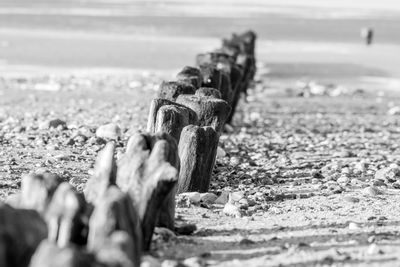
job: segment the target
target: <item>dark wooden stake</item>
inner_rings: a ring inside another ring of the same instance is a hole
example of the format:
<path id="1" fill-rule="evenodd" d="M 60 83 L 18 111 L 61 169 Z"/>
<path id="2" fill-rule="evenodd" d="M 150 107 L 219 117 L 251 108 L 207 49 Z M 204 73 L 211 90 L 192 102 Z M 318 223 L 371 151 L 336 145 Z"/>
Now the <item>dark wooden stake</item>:
<path id="1" fill-rule="evenodd" d="M 221 99 L 214 98 L 210 97 L 205 97 L 193 95 L 180 95 L 177 99 L 177 103 L 179 103 L 190 108 L 191 109 L 196 112 L 199 121 L 198 126 L 211 126 L 215 129 L 218 134 L 222 131 L 224 125 L 231 108 L 227 102 Z"/>
<path id="2" fill-rule="evenodd" d="M 200 71 L 198 68 L 187 66 L 186 66 L 177 74 L 176 78 L 181 81 L 185 81 L 190 83 L 191 84 L 196 88 L 199 88 L 201 85 L 203 79 Z"/>
<path id="3" fill-rule="evenodd" d="M 15 209 L 8 205 L 0 202 L 0 266 L 5 267 L 25 267 L 29 265 L 31 257 L 42 240 L 44 240 L 47 236 L 47 225 L 37 211 L 24 209 Z"/>
<path id="4" fill-rule="evenodd" d="M 72 185 L 66 182 L 60 184 L 55 192 L 45 215 L 49 230 L 49 240 L 57 243 L 59 247 L 64 247 L 71 243 L 80 245 L 86 243 L 86 237 L 83 233 L 86 226 L 84 222 L 86 214 L 85 214 L 87 205 L 82 194 L 76 192 Z"/>
<path id="5" fill-rule="evenodd" d="M 209 126 L 201 127 L 193 125 L 189 125 L 183 129 L 179 146 L 179 155 L 181 159 L 181 167 L 178 185 L 178 193 L 194 191 L 199 192 L 207 192 L 209 187 L 213 168 L 215 163 L 216 153 L 218 145 L 219 137 L 218 133 L 213 129 L 215 128 Z"/>
<path id="6" fill-rule="evenodd" d="M 171 101 L 175 101 L 177 97 L 181 94 L 194 94 L 196 90 L 196 89 L 191 83 L 184 81 L 171 81 L 165 82 L 165 81 L 161 83 L 161 84 L 158 91 L 158 97 L 164 99 L 170 100 Z"/>

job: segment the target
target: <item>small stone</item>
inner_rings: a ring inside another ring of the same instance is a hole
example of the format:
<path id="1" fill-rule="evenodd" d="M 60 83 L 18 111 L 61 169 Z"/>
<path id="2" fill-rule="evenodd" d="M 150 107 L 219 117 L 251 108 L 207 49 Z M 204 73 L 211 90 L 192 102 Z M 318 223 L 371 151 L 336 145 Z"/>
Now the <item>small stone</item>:
<path id="1" fill-rule="evenodd" d="M 217 157 L 216 155 L 217 159 L 218 159 L 222 158 L 226 156 L 226 154 L 225 150 L 220 147 L 218 147 L 217 150 Z"/>
<path id="2" fill-rule="evenodd" d="M 213 193 L 203 193 L 201 194 L 200 195 L 200 202 L 208 204 L 213 204 L 216 200 L 219 197 Z"/>
<path id="3" fill-rule="evenodd" d="M 161 267 L 161 264 L 158 259 L 149 255 L 145 255 L 143 256 L 142 257 L 140 267 Z"/>
<path id="4" fill-rule="evenodd" d="M 345 175 L 343 175 L 339 177 L 337 181 L 338 183 L 343 185 L 347 185 L 350 181 L 349 177 Z"/>
<path id="5" fill-rule="evenodd" d="M 384 254 L 383 252 L 377 244 L 373 243 L 374 244 L 369 245 L 367 250 L 367 254 L 372 255 L 380 254 Z"/>
<path id="6" fill-rule="evenodd" d="M 351 203 L 357 203 L 361 200 L 359 198 L 351 196 L 347 196 L 343 197 L 344 200 Z"/>
<path id="7" fill-rule="evenodd" d="M 255 242 L 247 238 L 243 238 L 239 241 L 239 245 L 250 245 L 255 244 Z"/>
<path id="8" fill-rule="evenodd" d="M 182 262 L 185 266 L 190 267 L 204 267 L 206 266 L 206 262 L 203 258 L 199 257 L 194 257 L 186 259 Z"/>
<path id="9" fill-rule="evenodd" d="M 187 197 L 189 199 L 190 203 L 195 204 L 196 204 L 200 203 L 201 197 L 200 193 L 198 192 L 188 192 L 180 194 L 180 196 Z"/>
<path id="10" fill-rule="evenodd" d="M 101 126 L 97 128 L 96 132 L 96 136 L 101 138 L 108 139 L 116 140 L 120 138 L 121 136 L 121 130 L 119 126 L 113 123 L 109 123 Z"/>
<path id="11" fill-rule="evenodd" d="M 229 196 L 229 192 L 227 191 L 223 191 L 220 196 L 216 199 L 214 203 L 217 204 L 223 204 L 223 205 L 227 203 L 228 201 Z"/>
<path id="12" fill-rule="evenodd" d="M 67 127 L 67 126 L 66 122 L 60 119 L 53 119 L 55 120 L 50 120 L 49 123 L 49 128 L 66 129 Z"/>
<path id="13" fill-rule="evenodd" d="M 175 233 L 170 230 L 171 229 L 160 227 L 156 227 L 154 230 L 154 236 L 153 238 L 157 240 L 158 239 L 160 239 L 165 242 L 168 242 L 176 237 Z"/>
<path id="14" fill-rule="evenodd" d="M 360 226 L 356 223 L 354 222 L 350 222 L 348 227 L 350 231 L 351 230 L 359 230 L 360 228 Z"/>
<path id="15" fill-rule="evenodd" d="M 175 225 L 175 233 L 176 233 L 180 235 L 190 235 L 196 231 L 197 229 L 196 225 L 194 224 L 188 224 L 184 223 L 184 224 Z"/>
<path id="16" fill-rule="evenodd" d="M 362 191 L 362 192 L 364 195 L 375 196 L 382 194 L 383 194 L 383 192 L 375 187 L 373 186 L 369 186 L 365 188 Z"/>
<path id="17" fill-rule="evenodd" d="M 235 202 L 239 201 L 244 198 L 244 193 L 239 191 L 237 192 L 230 193 L 232 194 L 230 195 L 233 201 L 235 201 Z"/>

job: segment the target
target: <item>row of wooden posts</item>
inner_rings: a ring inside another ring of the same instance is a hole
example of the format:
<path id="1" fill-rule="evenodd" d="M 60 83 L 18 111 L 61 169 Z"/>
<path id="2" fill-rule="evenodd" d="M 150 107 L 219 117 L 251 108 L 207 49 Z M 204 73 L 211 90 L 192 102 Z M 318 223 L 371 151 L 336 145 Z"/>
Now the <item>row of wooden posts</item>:
<path id="1" fill-rule="evenodd" d="M 223 40 L 221 48 L 208 53 L 200 54 L 196 57 L 196 67 L 184 67 L 177 75 L 175 81 L 163 82 L 160 86 L 157 98 L 151 102 L 146 134 L 136 134 L 129 139 L 124 155 L 115 160 L 115 143 L 110 141 L 99 154 L 95 166 L 94 173 L 87 183 L 83 194 L 78 193 L 69 183 L 63 181 L 59 176 L 47 172 L 31 174 L 22 179 L 21 192 L 8 200 L 8 204 L 0 204 L 0 266 L 6 267 L 101 266 L 140 266 L 142 252 L 149 250 L 155 226 L 165 227 L 174 230 L 175 206 L 175 197 L 177 193 L 192 191 L 207 192 L 215 162 L 219 139 L 225 124 L 231 122 L 241 94 L 245 93 L 255 74 L 255 58 L 254 54 L 256 35 L 251 31 Z"/>

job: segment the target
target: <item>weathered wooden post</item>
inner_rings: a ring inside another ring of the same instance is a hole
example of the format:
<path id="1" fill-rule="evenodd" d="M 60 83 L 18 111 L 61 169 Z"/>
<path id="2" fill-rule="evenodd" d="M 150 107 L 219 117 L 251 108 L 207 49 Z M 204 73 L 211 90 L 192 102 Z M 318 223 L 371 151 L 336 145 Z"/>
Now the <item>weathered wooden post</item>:
<path id="1" fill-rule="evenodd" d="M 181 132 L 184 127 L 190 124 L 197 124 L 197 116 L 195 112 L 189 108 L 185 106 L 179 104 L 165 99 L 153 99 L 150 105 L 150 110 L 148 119 L 147 130 L 150 133 L 158 133 L 165 132 L 174 137 L 177 143 L 179 142 Z"/>
<path id="2" fill-rule="evenodd" d="M 221 93 L 220 91 L 214 88 L 206 87 L 202 87 L 198 89 L 195 94 L 196 96 L 211 97 L 215 98 L 220 99 L 222 98 Z"/>
<path id="3" fill-rule="evenodd" d="M 179 168 L 179 160 L 176 142 L 170 135 L 164 133 L 160 134 L 152 135 L 137 134 L 131 137 L 128 143 L 127 148 L 125 153 L 118 162 L 117 179 L 117 184 L 123 191 L 128 192 L 132 199 L 141 220 L 143 239 L 143 249 L 148 250 L 150 246 L 152 236 L 157 220 L 160 225 L 173 229 L 174 225 L 175 207 L 175 203 L 169 202 L 170 206 L 161 212 L 162 205 L 177 183 Z"/>
<path id="4" fill-rule="evenodd" d="M 86 201 L 95 205 L 98 201 L 102 199 L 105 193 L 109 187 L 116 184 L 116 162 L 114 156 L 115 146 L 115 142 L 109 142 L 102 151 L 100 151 L 95 164 L 94 173 L 91 178 L 87 182 L 84 191 Z"/>
<path id="5" fill-rule="evenodd" d="M 55 192 L 45 215 L 45 218 L 48 225 L 49 231 L 48 239 L 53 242 L 57 243 L 58 246 L 63 247 L 67 246 L 69 243 L 80 244 L 86 243 L 86 236 L 83 236 L 83 231 L 86 226 L 84 222 L 86 214 L 85 215 L 87 205 L 82 194 L 76 192 L 72 185 L 66 182 L 60 184 Z"/>
<path id="6" fill-rule="evenodd" d="M 167 81 L 169 82 L 163 81 L 159 87 L 158 94 L 158 98 L 165 99 L 172 101 L 175 101 L 177 97 L 181 94 L 194 94 L 196 90 L 196 88 L 190 83 L 186 81 Z"/>
<path id="7" fill-rule="evenodd" d="M 195 95 L 180 95 L 177 99 L 177 103 L 181 104 L 188 107 L 193 110 L 197 114 L 199 126 L 212 126 L 218 134 L 220 134 L 231 109 L 228 103 L 224 100 L 211 97 L 207 97 Z"/>
<path id="8" fill-rule="evenodd" d="M 21 192 L 18 194 L 12 195 L 13 200 L 8 203 L 15 208 L 32 209 L 37 211 L 43 215 L 46 211 L 49 204 L 57 187 L 61 184 L 62 180 L 58 175 L 52 173 L 46 172 L 39 174 L 29 174 L 22 177 L 21 182 Z"/>
<path id="9" fill-rule="evenodd" d="M 25 209 L 15 209 L 8 205 L 0 202 L 0 266 L 5 267 L 25 267 L 29 264 L 31 257 L 42 240 L 44 240 L 47 236 L 47 225 L 37 211 Z"/>
<path id="10" fill-rule="evenodd" d="M 233 95 L 231 83 L 229 75 L 226 71 L 217 69 L 214 64 L 207 64 L 205 63 L 199 66 L 199 67 L 203 77 L 202 87 L 209 87 L 218 89 L 221 93 L 221 98 L 227 102 L 231 103 Z"/>
<path id="11" fill-rule="evenodd" d="M 184 81 L 188 82 L 194 86 L 195 88 L 199 88 L 201 86 L 203 78 L 202 79 L 202 75 L 199 69 L 194 67 L 186 66 L 177 74 L 176 78 L 180 81 Z"/>
<path id="12" fill-rule="evenodd" d="M 204 126 L 204 127 L 193 125 L 189 125 L 183 129 L 179 146 L 179 154 L 181 158 L 181 169 L 179 177 L 178 193 L 195 191 L 200 192 L 207 192 L 209 187 L 212 171 L 215 163 L 217 147 L 218 147 L 219 135 L 212 126 Z"/>
<path id="13" fill-rule="evenodd" d="M 222 129 L 230 110 L 230 106 L 226 101 L 209 96 L 187 95 L 181 95 L 177 98 L 177 102 L 189 107 L 196 112 L 199 120 L 198 125 L 190 125 L 184 128 L 181 134 L 181 138 L 179 144 L 179 154 L 181 161 L 181 167 L 179 176 L 178 189 L 179 193 L 190 191 L 208 192 L 212 171 L 214 167 L 219 138 Z"/>
<path id="14" fill-rule="evenodd" d="M 110 186 L 104 193 L 102 198 L 97 201 L 89 222 L 89 228 L 88 241 L 87 245 L 88 249 L 97 253 L 106 247 L 113 249 L 109 244 L 112 242 L 112 237 L 117 231 L 121 231 L 127 234 L 127 243 L 130 244 L 130 250 L 124 254 L 128 257 L 135 267 L 139 267 L 143 243 L 142 232 L 142 228 L 139 216 L 133 205 L 133 202 L 128 193 L 123 193 L 120 189 L 115 186 Z"/>

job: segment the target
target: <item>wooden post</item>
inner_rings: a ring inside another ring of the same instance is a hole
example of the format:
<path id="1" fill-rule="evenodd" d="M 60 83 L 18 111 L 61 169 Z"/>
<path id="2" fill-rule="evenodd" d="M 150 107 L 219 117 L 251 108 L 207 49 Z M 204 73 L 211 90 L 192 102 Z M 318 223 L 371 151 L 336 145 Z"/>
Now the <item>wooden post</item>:
<path id="1" fill-rule="evenodd" d="M 221 92 L 218 90 L 214 88 L 206 87 L 202 87 L 198 89 L 195 94 L 196 96 L 211 97 L 219 99 L 221 99 Z"/>
<path id="2" fill-rule="evenodd" d="M 192 95 L 180 95 L 177 99 L 177 103 L 179 103 L 190 108 L 196 112 L 199 121 L 198 126 L 212 126 L 218 134 L 222 131 L 223 127 L 231 109 L 228 103 L 221 99 L 200 96 Z"/>
<path id="3" fill-rule="evenodd" d="M 0 266 L 5 267 L 25 267 L 29 265 L 31 257 L 42 240 L 44 240 L 47 236 L 47 225 L 37 211 L 25 209 L 15 209 L 8 205 L 0 202 Z"/>
<path id="4" fill-rule="evenodd" d="M 188 82 L 194 86 L 195 88 L 199 88 L 201 85 L 203 79 L 200 71 L 198 68 L 187 66 L 186 66 L 177 74 L 176 78 L 180 81 L 184 81 Z"/>
<path id="5" fill-rule="evenodd" d="M 218 145 L 219 137 L 218 133 L 213 129 L 215 128 L 209 126 L 201 127 L 193 125 L 189 125 L 183 129 L 180 142 L 179 143 L 179 155 L 181 159 L 181 168 L 178 185 L 178 193 L 191 191 L 204 192 L 208 191 L 213 168 L 215 163 L 216 153 Z"/>
<path id="6" fill-rule="evenodd" d="M 142 223 L 143 245 L 144 250 L 149 250 L 152 236 L 157 220 L 161 224 L 173 229 L 174 225 L 175 207 L 175 202 L 168 202 L 169 206 L 164 208 L 163 205 L 173 190 L 177 182 L 179 169 L 179 160 L 176 142 L 170 135 L 163 133 L 162 134 L 152 135 L 137 134 L 131 137 L 127 146 L 126 152 L 118 162 L 117 179 L 117 184 L 123 191 L 128 192 L 132 199 L 135 207 L 139 214 Z"/>
<path id="7" fill-rule="evenodd" d="M 57 243 L 59 247 L 64 247 L 71 243 L 78 244 L 78 245 L 86 243 L 86 236 L 82 235 L 85 227 L 84 219 L 85 215 L 86 203 L 82 194 L 77 193 L 73 187 L 73 186 L 66 182 L 60 184 L 55 192 L 45 215 L 49 230 L 49 240 Z"/>
<path id="8" fill-rule="evenodd" d="M 109 245 L 113 235 L 118 231 L 122 231 L 126 233 L 131 246 L 130 250 L 125 253 L 131 262 L 133 262 L 135 267 L 139 267 L 142 248 L 142 229 L 139 216 L 133 205 L 133 202 L 129 195 L 123 192 L 115 186 L 112 186 L 107 188 L 102 198 L 97 201 L 89 222 L 88 249 L 97 253 L 102 250 L 104 251 L 104 247 L 108 247 L 113 250 Z"/>
<path id="9" fill-rule="evenodd" d="M 158 98 L 166 99 L 171 101 L 175 101 L 177 97 L 181 94 L 194 94 L 196 90 L 196 89 L 191 83 L 184 81 L 169 81 L 167 82 L 165 81 L 161 83 L 161 84 L 158 91 Z"/>
<path id="10" fill-rule="evenodd" d="M 228 102 L 229 103 L 231 103 L 233 95 L 232 88 L 229 75 L 225 70 L 218 70 L 214 64 L 206 64 L 206 63 L 199 66 L 201 72 L 203 77 L 202 87 L 209 87 L 218 89 L 221 93 L 222 99 Z"/>
<path id="11" fill-rule="evenodd" d="M 116 164 L 114 156 L 115 144 L 114 142 L 109 142 L 105 147 L 99 154 L 97 158 L 95 166 L 93 175 L 87 182 L 84 191 L 85 197 L 88 202 L 94 204 L 102 198 L 109 187 L 116 184 Z"/>
<path id="12" fill-rule="evenodd" d="M 14 196 L 14 201 L 9 204 L 16 208 L 32 209 L 37 211 L 43 215 L 47 209 L 53 195 L 60 183 L 61 185 L 62 179 L 57 175 L 52 173 L 46 172 L 41 174 L 29 174 L 23 177 L 21 181 L 21 192 Z"/>

